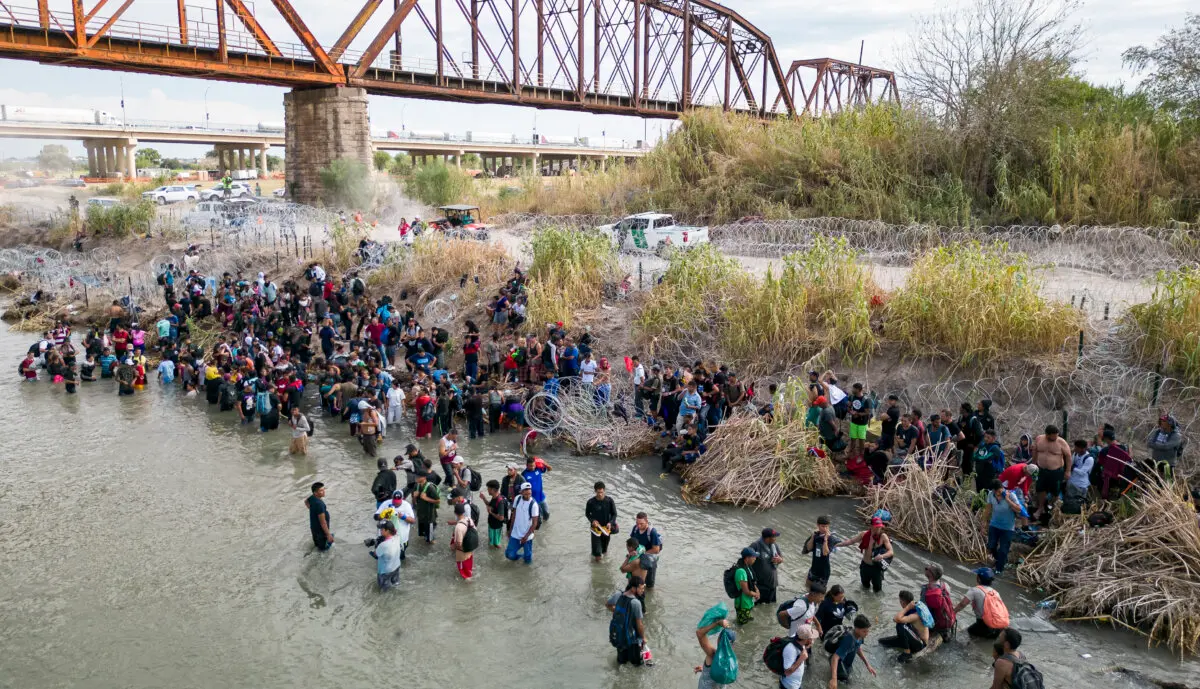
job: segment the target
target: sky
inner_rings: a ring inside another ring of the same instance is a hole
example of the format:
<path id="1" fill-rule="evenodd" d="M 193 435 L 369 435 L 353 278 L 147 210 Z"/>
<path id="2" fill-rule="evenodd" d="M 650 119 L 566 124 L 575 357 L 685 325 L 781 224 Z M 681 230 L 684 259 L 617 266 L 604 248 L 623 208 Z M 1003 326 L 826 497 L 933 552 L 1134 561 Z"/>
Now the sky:
<path id="1" fill-rule="evenodd" d="M 123 90 L 127 119 L 203 122 L 207 111 L 211 123 L 251 124 L 283 121 L 283 88 L 59 66 L 0 59 L 0 104 L 93 108 L 119 113 Z M 853 3 L 820 3 L 797 0 L 726 0 L 725 4 L 770 35 L 784 69 L 794 59 L 828 57 L 856 61 L 862 41 L 864 64 L 895 70 L 898 51 L 918 18 L 948 4 L 931 0 L 858 0 Z M 668 121 L 494 105 L 462 104 L 383 96 L 370 96 L 371 130 L 406 129 L 439 130 L 461 135 L 469 130 L 529 134 L 535 129 L 544 135 L 620 137 L 632 141 L 646 137 L 652 141 L 671 128 Z M 1196 11 L 1195 0 L 1083 0 L 1076 16 L 1088 37 L 1081 72 L 1090 80 L 1099 84 L 1136 83 L 1136 76 L 1121 66 L 1120 53 L 1132 45 L 1149 44 L 1171 27 L 1181 25 L 1188 10 Z M 331 46 L 359 6 L 358 0 L 293 0 L 293 5 L 324 46 Z M 169 0 L 136 0 L 124 16 L 127 20 L 171 24 L 176 3 Z M 248 2 L 271 36 L 285 43 L 288 31 L 269 0 L 259 0 L 258 7 Z M 47 141 L 0 139 L 0 158 L 35 155 Z M 349 50 L 362 50 L 386 18 L 387 1 Z M 197 157 L 205 150 L 197 145 L 157 145 L 166 156 Z M 406 54 L 433 54 L 412 37 L 406 45 Z M 189 15 L 194 21 L 213 22 L 213 9 L 195 10 Z M 69 0 L 50 0 L 51 10 L 69 15 Z M 9 8 L 36 7 L 34 0 L 5 0 Z M 84 153 L 81 142 L 63 141 L 74 156 Z M 447 41 L 453 41 L 461 29 L 448 22 Z"/>

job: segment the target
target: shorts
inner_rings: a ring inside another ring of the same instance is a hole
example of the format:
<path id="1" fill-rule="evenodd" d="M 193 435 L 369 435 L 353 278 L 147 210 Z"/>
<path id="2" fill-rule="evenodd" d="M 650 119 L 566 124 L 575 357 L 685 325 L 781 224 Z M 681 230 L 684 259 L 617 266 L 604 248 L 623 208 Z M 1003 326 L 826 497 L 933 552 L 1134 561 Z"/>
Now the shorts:
<path id="1" fill-rule="evenodd" d="M 1036 483 L 1036 491 L 1040 493 L 1044 492 L 1053 495 L 1058 495 L 1062 488 L 1065 474 L 1065 468 L 1061 468 L 1056 470 L 1049 470 L 1043 469 L 1039 471 Z"/>
<path id="2" fill-rule="evenodd" d="M 473 562 L 474 560 L 473 555 L 464 560 L 456 562 L 457 571 L 463 579 L 471 579 L 473 574 Z"/>
<path id="3" fill-rule="evenodd" d="M 867 429 L 867 425 L 859 425 L 852 422 L 849 425 L 849 440 L 866 440 Z"/>

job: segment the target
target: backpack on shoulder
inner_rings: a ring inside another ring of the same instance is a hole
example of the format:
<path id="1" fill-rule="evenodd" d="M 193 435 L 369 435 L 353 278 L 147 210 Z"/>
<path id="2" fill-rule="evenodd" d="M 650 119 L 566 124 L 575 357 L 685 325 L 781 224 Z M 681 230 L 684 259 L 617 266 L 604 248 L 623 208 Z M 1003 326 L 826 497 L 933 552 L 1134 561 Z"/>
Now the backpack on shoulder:
<path id="1" fill-rule="evenodd" d="M 791 637 L 773 637 L 764 650 L 762 657 L 763 662 L 772 673 L 782 676 L 784 668 L 783 663 L 783 652 L 786 647 L 791 641 Z"/>
<path id="2" fill-rule="evenodd" d="M 479 546 L 479 534 L 474 522 L 468 524 L 461 545 L 462 551 L 468 553 L 474 552 Z M 473 504 L 473 512 L 477 512 L 479 508 L 475 508 Z"/>
<path id="3" fill-rule="evenodd" d="M 609 629 L 609 638 L 611 646 L 620 649 L 636 645 L 637 640 L 633 622 L 630 611 L 630 598 L 622 593 L 619 598 L 614 610 Z"/>
<path id="4" fill-rule="evenodd" d="M 466 467 L 470 472 L 471 477 L 469 481 L 469 488 L 473 493 L 481 490 L 483 482 L 481 474 L 476 470 L 469 466 Z"/>
<path id="5" fill-rule="evenodd" d="M 736 571 L 744 566 L 739 562 L 726 569 L 723 576 L 723 582 L 726 594 L 731 598 L 736 598 L 742 594 L 736 580 Z"/>
<path id="6" fill-rule="evenodd" d="M 956 614 L 947 589 L 941 582 L 933 585 L 926 584 L 921 587 L 921 598 L 932 615 L 934 621 L 933 630 L 953 630 L 956 624 Z"/>
<path id="7" fill-rule="evenodd" d="M 790 629 L 790 622 L 793 618 L 789 615 L 784 615 L 802 598 L 798 597 L 781 603 L 776 610 L 776 619 L 782 627 Z M 806 600 L 806 607 L 812 605 Z"/>
<path id="8" fill-rule="evenodd" d="M 1003 659 L 1009 660 L 1013 665 L 1011 684 L 1012 689 L 1045 689 L 1044 678 L 1040 672 L 1033 664 L 1019 660 L 1010 655 L 1004 655 Z"/>
<path id="9" fill-rule="evenodd" d="M 842 639 L 848 631 L 846 626 L 842 625 L 837 625 L 826 631 L 823 637 L 823 646 L 826 652 L 830 654 L 835 653 Z"/>

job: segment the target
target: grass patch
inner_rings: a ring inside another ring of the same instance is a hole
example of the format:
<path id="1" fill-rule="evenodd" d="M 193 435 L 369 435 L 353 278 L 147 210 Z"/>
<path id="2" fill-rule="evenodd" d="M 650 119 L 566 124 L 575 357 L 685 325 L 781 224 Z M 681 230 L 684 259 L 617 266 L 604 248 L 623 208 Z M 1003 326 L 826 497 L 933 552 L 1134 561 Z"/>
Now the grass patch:
<path id="1" fill-rule="evenodd" d="M 156 214 L 155 204 L 147 199 L 141 199 L 133 203 L 120 203 L 109 206 L 89 206 L 86 213 L 85 230 L 89 236 L 108 238 L 124 238 L 134 234 L 148 232 Z"/>
<path id="2" fill-rule="evenodd" d="M 423 203 L 434 207 L 463 202 L 467 198 L 472 186 L 472 177 L 456 167 L 451 167 L 439 161 L 412 169 L 405 182 L 405 189 L 407 194 Z"/>
<path id="3" fill-rule="evenodd" d="M 1083 314 L 1060 302 L 1048 300 L 1040 295 L 1040 282 L 1034 275 L 1025 256 L 1009 252 L 1007 245 L 1001 243 L 985 246 L 975 241 L 939 247 L 927 253 L 915 263 L 904 285 L 892 295 L 886 309 L 885 332 L 889 338 L 899 341 L 908 353 L 915 356 L 940 356 L 955 360 L 961 365 L 989 365 L 1008 358 L 1053 355 L 1060 352 L 1065 341 L 1085 326 Z"/>
<path id="4" fill-rule="evenodd" d="M 1156 275 L 1154 290 L 1149 301 L 1129 307 L 1127 323 L 1137 329 L 1132 339 L 1135 356 L 1141 364 L 1151 367 L 1164 365 L 1164 372 L 1177 376 L 1190 385 L 1200 384 L 1200 270 L 1189 265 L 1173 271 L 1161 271 Z"/>
<path id="5" fill-rule="evenodd" d="M 410 250 L 390 254 L 387 262 L 368 276 L 368 284 L 397 292 L 403 290 L 434 295 L 449 291 L 462 292 L 464 301 L 489 295 L 482 294 L 504 280 L 512 269 L 511 259 L 501 245 L 465 239 L 451 239 L 436 235 L 423 235 L 415 239 Z M 462 277 L 467 276 L 466 286 L 462 287 Z"/>
<path id="6" fill-rule="evenodd" d="M 576 313 L 598 307 L 601 301 L 605 283 L 615 280 L 618 267 L 616 251 L 610 238 L 596 231 L 573 228 L 547 228 L 537 232 L 531 240 L 533 260 L 529 270 L 530 283 L 528 287 L 528 317 L 532 323 L 563 322 L 568 328 Z"/>

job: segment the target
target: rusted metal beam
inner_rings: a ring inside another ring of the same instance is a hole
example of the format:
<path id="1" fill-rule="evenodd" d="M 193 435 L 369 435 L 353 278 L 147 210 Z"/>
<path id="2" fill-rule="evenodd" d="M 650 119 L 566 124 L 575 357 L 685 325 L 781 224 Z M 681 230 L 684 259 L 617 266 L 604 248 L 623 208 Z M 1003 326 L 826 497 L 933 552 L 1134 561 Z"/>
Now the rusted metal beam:
<path id="1" fill-rule="evenodd" d="M 83 6 L 83 0 L 72 0 L 74 42 L 76 46 L 82 49 L 86 41 L 86 27 L 85 14 Z"/>
<path id="2" fill-rule="evenodd" d="M 180 41 L 182 45 L 188 45 L 188 40 L 187 11 L 186 12 L 185 0 L 177 0 L 178 21 Z"/>
<path id="3" fill-rule="evenodd" d="M 632 97 L 636 109 L 640 106 L 641 96 L 641 77 L 640 73 L 641 61 L 641 21 L 642 9 L 641 0 L 633 0 L 634 6 L 632 24 L 633 38 Z"/>
<path id="4" fill-rule="evenodd" d="M 513 95 L 519 99 L 522 87 L 520 53 L 520 7 L 521 0 L 511 0 L 512 18 L 512 22 L 510 27 L 511 33 L 511 45 L 513 62 L 512 77 L 512 83 Z"/>
<path id="5" fill-rule="evenodd" d="M 383 0 L 367 0 L 353 20 L 338 39 L 328 53 L 331 60 L 337 61 L 361 31 L 377 9 L 381 4 Z"/>
<path id="6" fill-rule="evenodd" d="M 472 76 L 477 80 L 479 77 L 479 28 L 478 23 L 479 13 L 478 0 L 471 0 L 470 5 L 471 49 Z"/>
<path id="7" fill-rule="evenodd" d="M 732 37 L 732 19 L 727 17 L 725 30 L 724 75 L 723 110 L 727 112 L 732 108 L 731 77 L 734 48 Z"/>
<path id="8" fill-rule="evenodd" d="M 98 0 L 91 10 L 85 16 L 85 24 L 91 21 L 96 15 L 104 6 L 109 0 Z"/>
<path id="9" fill-rule="evenodd" d="M 692 76 L 691 72 L 692 56 L 692 15 L 690 0 L 683 0 L 683 20 L 682 51 L 683 55 L 681 68 L 681 90 L 680 105 L 681 109 L 686 109 L 691 106 Z"/>
<path id="10" fill-rule="evenodd" d="M 344 77 L 344 70 L 333 60 L 329 56 L 292 6 L 288 0 L 271 0 L 286 22 L 310 54 L 326 73 Z"/>
<path id="11" fill-rule="evenodd" d="M 601 4 L 602 0 L 592 0 L 593 22 L 594 26 L 593 41 L 593 68 L 592 91 L 597 94 L 600 91 L 601 45 L 602 23 L 601 18 Z M 615 65 L 619 68 L 620 64 L 619 62 Z"/>
<path id="12" fill-rule="evenodd" d="M 218 37 L 218 57 L 221 63 L 228 63 L 228 56 L 227 43 L 225 29 L 225 8 L 222 0 L 216 0 L 216 13 Z"/>
<path id="13" fill-rule="evenodd" d="M 402 0 L 384 26 L 368 46 L 359 61 L 351 71 L 350 76 L 354 78 L 360 78 L 365 74 L 381 51 L 391 35 L 398 31 L 404 20 L 416 5 L 418 0 Z M 278 3 L 283 0 L 273 0 Z"/>
<path id="14" fill-rule="evenodd" d="M 48 5 L 48 0 L 37 0 L 39 23 L 40 27 L 44 30 L 49 30 L 50 26 L 50 17 Z"/>
<path id="15" fill-rule="evenodd" d="M 113 25 L 133 2 L 135 0 L 126 0 L 108 19 L 93 36 L 88 39 L 86 44 L 87 48 L 91 48 L 110 30 Z"/>
<path id="16" fill-rule="evenodd" d="M 394 45 L 393 49 L 395 54 L 389 65 L 396 69 L 400 69 L 402 64 L 402 40 L 401 27 L 398 25 L 393 35 L 394 41 Z M 402 0 L 393 0 L 393 11 L 399 10 Z"/>
<path id="17" fill-rule="evenodd" d="M 225 0 L 243 25 L 253 36 L 262 49 L 269 55 L 273 57 L 281 57 L 282 54 L 268 35 L 245 5 L 242 0 Z"/>
<path id="18" fill-rule="evenodd" d="M 545 86 L 544 50 L 545 36 L 545 23 L 544 0 L 536 0 L 536 30 L 537 62 L 536 66 L 537 74 L 537 86 Z"/>
<path id="19" fill-rule="evenodd" d="M 436 73 L 439 84 L 443 83 L 444 73 L 444 62 L 445 52 L 443 26 L 442 0 L 434 0 L 435 4 L 435 40 L 437 52 L 437 62 Z"/>
<path id="20" fill-rule="evenodd" d="M 577 0 L 576 62 L 577 72 L 577 85 L 578 97 L 582 103 L 582 99 L 586 89 L 584 71 L 584 28 L 585 0 Z"/>

